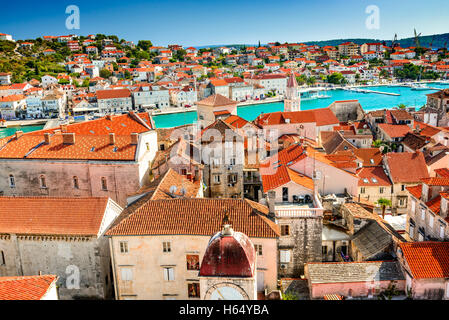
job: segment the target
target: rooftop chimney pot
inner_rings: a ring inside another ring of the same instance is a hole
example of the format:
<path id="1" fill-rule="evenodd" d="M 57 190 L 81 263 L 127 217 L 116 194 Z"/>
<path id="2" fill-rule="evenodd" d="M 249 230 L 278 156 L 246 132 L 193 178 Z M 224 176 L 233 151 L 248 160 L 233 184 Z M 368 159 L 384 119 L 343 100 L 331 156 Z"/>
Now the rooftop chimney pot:
<path id="1" fill-rule="evenodd" d="M 63 144 L 66 144 L 71 145 L 75 144 L 75 133 L 64 133 L 62 134 L 63 138 Z"/>

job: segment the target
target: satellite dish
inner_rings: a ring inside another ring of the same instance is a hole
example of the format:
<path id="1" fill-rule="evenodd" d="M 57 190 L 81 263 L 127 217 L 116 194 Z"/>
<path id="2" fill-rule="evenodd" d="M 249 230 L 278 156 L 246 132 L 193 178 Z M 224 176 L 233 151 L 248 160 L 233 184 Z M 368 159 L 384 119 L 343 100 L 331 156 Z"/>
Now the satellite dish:
<path id="1" fill-rule="evenodd" d="M 300 129 L 304 129 L 304 125 L 301 124 L 300 127 Z"/>
<path id="2" fill-rule="evenodd" d="M 363 127 L 365 129 L 368 127 L 366 123 Z"/>
<path id="3" fill-rule="evenodd" d="M 174 186 L 171 186 L 169 190 L 171 194 L 175 194 L 177 190 L 177 187 L 173 185 Z"/>

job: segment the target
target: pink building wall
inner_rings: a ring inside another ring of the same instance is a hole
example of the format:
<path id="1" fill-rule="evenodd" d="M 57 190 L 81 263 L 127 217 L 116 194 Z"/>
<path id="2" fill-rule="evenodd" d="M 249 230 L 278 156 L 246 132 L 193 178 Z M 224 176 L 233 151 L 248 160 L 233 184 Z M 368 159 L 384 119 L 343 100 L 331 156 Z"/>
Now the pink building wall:
<path id="1" fill-rule="evenodd" d="M 309 288 L 311 295 L 311 299 L 317 299 L 322 298 L 326 295 L 331 294 L 338 294 L 348 298 L 351 289 L 352 290 L 351 295 L 353 297 L 367 297 L 370 289 L 378 289 L 381 291 L 387 289 L 391 281 L 377 281 L 375 282 L 353 282 L 337 283 L 315 284 L 309 284 Z M 405 291 L 405 280 L 398 280 L 400 281 L 395 281 L 396 287 L 399 291 Z"/>

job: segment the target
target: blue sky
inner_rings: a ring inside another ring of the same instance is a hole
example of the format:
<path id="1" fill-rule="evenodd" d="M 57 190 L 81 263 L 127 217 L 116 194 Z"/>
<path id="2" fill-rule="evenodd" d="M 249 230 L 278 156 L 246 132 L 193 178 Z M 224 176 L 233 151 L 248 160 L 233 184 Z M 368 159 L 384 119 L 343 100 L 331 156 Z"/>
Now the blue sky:
<path id="1" fill-rule="evenodd" d="M 82 35 L 102 33 L 116 35 L 121 38 L 136 42 L 140 39 L 147 39 L 158 45 L 176 44 L 197 46 L 206 45 L 239 43 L 256 44 L 259 40 L 263 43 L 276 41 L 283 42 L 294 42 L 348 38 L 374 38 L 391 40 L 396 32 L 400 38 L 413 36 L 413 27 L 424 35 L 449 32 L 449 7 L 448 0 L 323 0 L 319 1 L 287 0 L 233 0 L 157 1 L 149 0 L 145 1 L 107 0 L 35 1 L 23 0 L 19 2 L 5 1 L 2 5 L 2 12 L 0 22 L 0 33 L 12 34 L 15 39 L 28 39 L 46 35 L 63 35 L 72 33 Z M 64 11 L 68 5 L 77 5 L 80 9 L 80 30 L 68 30 L 65 26 L 67 15 Z M 366 28 L 365 21 L 369 15 L 364 11 L 368 5 L 378 5 L 380 12 L 380 28 L 372 30 Z"/>

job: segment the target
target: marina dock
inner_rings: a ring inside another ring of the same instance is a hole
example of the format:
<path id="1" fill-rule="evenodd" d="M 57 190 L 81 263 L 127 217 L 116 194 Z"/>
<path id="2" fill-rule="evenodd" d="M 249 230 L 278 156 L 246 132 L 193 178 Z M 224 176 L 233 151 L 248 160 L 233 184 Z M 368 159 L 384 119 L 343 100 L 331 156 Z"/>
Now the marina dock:
<path id="1" fill-rule="evenodd" d="M 394 96 L 400 96 L 400 94 L 388 92 L 385 92 L 372 90 L 357 88 L 343 88 L 343 90 L 350 91 L 360 92 L 365 93 L 371 93 L 387 95 Z"/>

